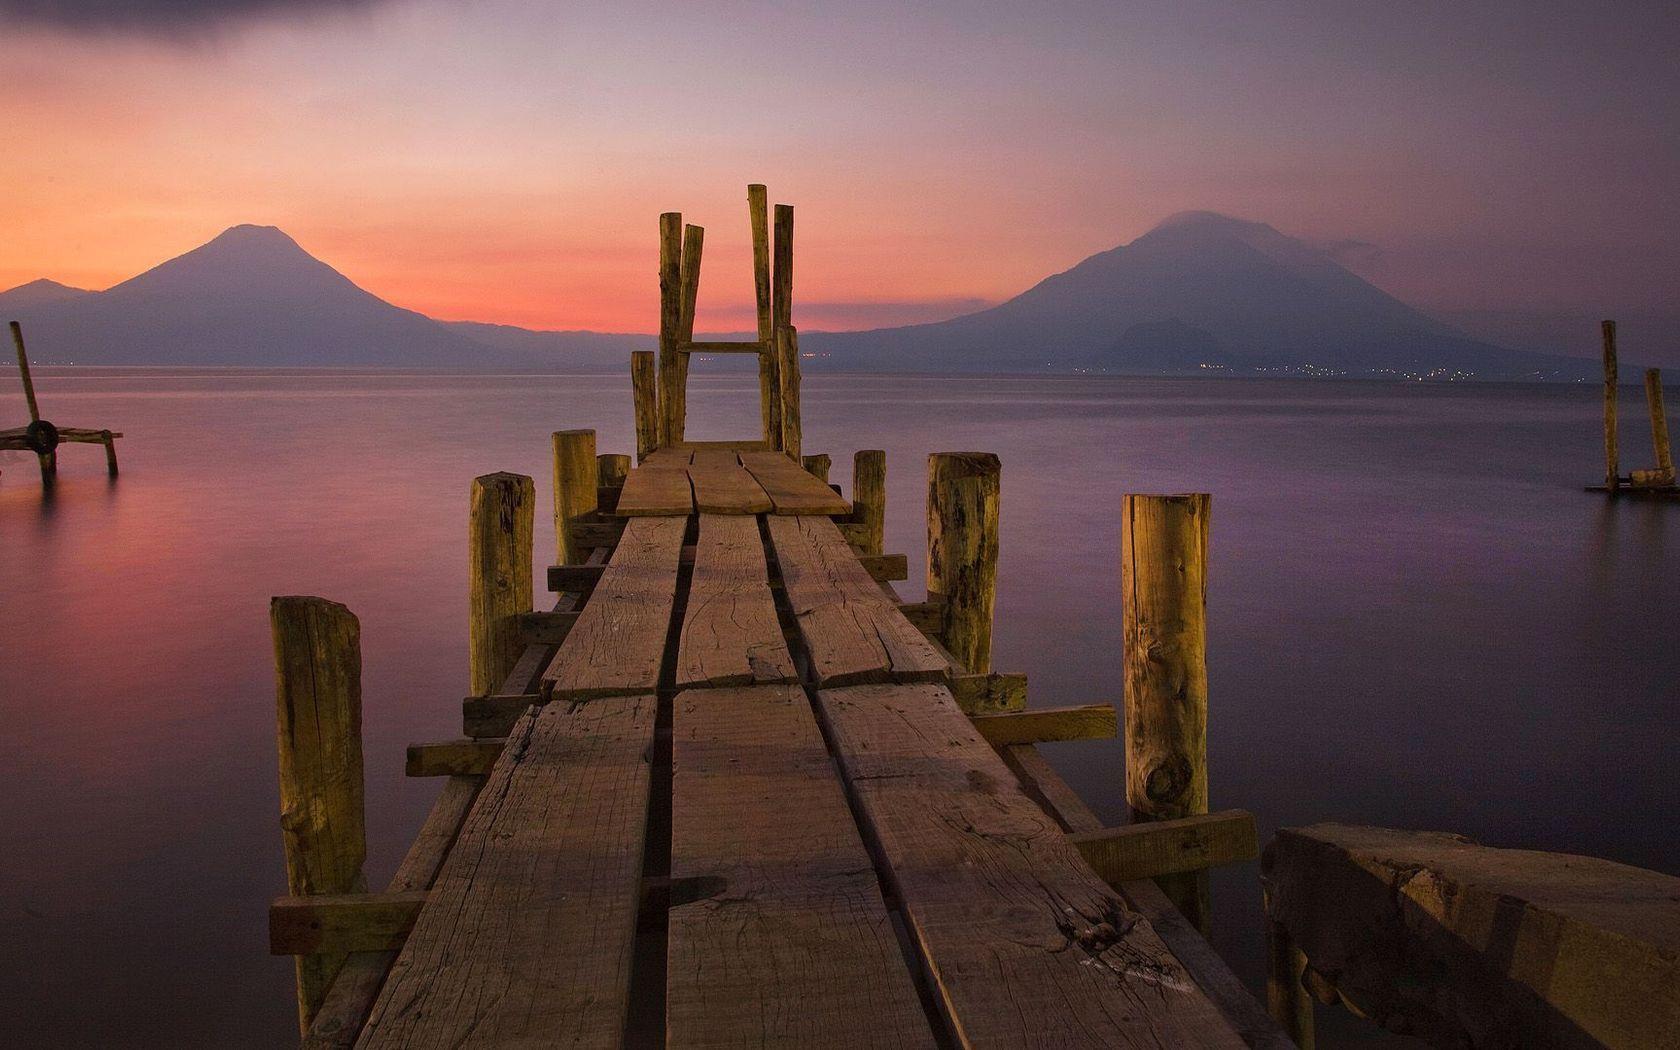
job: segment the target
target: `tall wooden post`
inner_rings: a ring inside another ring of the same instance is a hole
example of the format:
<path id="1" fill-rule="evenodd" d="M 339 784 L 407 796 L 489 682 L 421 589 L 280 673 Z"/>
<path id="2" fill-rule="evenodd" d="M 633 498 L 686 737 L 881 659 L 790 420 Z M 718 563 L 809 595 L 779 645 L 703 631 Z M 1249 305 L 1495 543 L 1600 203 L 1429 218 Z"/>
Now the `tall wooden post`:
<path id="1" fill-rule="evenodd" d="M 670 445 L 682 439 L 683 421 L 686 413 L 684 380 L 687 370 L 679 371 L 680 349 L 682 233 L 681 213 L 665 213 L 660 216 L 660 249 L 659 276 L 661 297 L 658 375 L 659 383 L 660 445 Z"/>
<path id="2" fill-rule="evenodd" d="M 786 450 L 783 442 L 786 426 L 784 419 L 786 409 L 783 403 L 788 380 L 780 374 L 787 357 L 782 353 L 781 335 L 792 324 L 791 317 L 793 266 L 793 207 L 786 205 L 776 205 L 774 211 L 774 229 L 771 314 L 772 334 L 770 349 L 777 374 L 772 387 L 774 398 L 771 404 L 770 432 L 767 437 L 775 448 Z M 792 358 L 797 361 L 797 349 Z"/>
<path id="3" fill-rule="evenodd" d="M 1676 480 L 1665 416 L 1660 370 L 1652 367 L 1645 372 L 1645 386 L 1650 415 L 1657 474 L 1671 484 Z"/>
<path id="4" fill-rule="evenodd" d="M 638 463 L 661 445 L 662 415 L 659 402 L 659 389 L 656 377 L 654 355 L 653 351 L 634 351 L 631 355 L 631 374 L 636 440 L 636 454 Z"/>
<path id="5" fill-rule="evenodd" d="M 1618 374 L 1615 321 L 1605 319 L 1602 324 L 1604 383 L 1604 439 L 1606 462 L 1606 485 L 1612 492 L 1617 489 L 1619 482 L 1619 467 L 1617 441 L 1617 394 Z"/>
<path id="6" fill-rule="evenodd" d="M 1206 651 L 1206 560 L 1211 497 L 1206 494 L 1172 495 L 1128 495 L 1124 497 L 1121 564 L 1124 644 L 1124 721 L 1127 762 L 1127 799 L 1134 822 L 1180 818 L 1208 813 L 1206 742 L 1207 702 Z M 1208 876 L 1205 871 L 1161 878 L 1156 881 L 1190 921 L 1206 935 L 1209 928 Z"/>
<path id="7" fill-rule="evenodd" d="M 509 473 L 496 473 L 476 478 L 472 484 L 470 506 L 469 619 L 470 691 L 475 696 L 495 694 L 523 650 L 517 616 L 533 610 L 532 552 L 534 515 L 534 484 L 530 477 Z"/>
<path id="8" fill-rule="evenodd" d="M 631 468 L 631 457 L 626 454 L 607 454 L 597 454 L 597 474 L 596 483 L 601 488 L 614 488 L 622 486 Z"/>
<path id="9" fill-rule="evenodd" d="M 553 511 L 558 565 L 582 563 L 587 554 L 573 542 L 569 525 L 572 521 L 597 509 L 597 494 L 596 431 L 588 429 L 555 432 L 552 436 L 553 464 Z"/>
<path id="10" fill-rule="evenodd" d="M 289 893 L 293 896 L 353 893 L 367 890 L 362 868 L 366 855 L 361 724 L 361 663 L 358 619 L 345 606 L 316 597 L 282 596 L 271 599 L 271 627 L 275 662 L 281 825 Z M 316 954 L 295 957 L 300 1032 L 306 1032 L 345 956 Z"/>
<path id="11" fill-rule="evenodd" d="M 777 366 L 780 394 L 778 401 L 781 424 L 781 437 L 778 447 L 796 462 L 801 462 L 802 432 L 799 353 L 797 330 L 791 326 L 784 326 L 777 330 Z"/>
<path id="12" fill-rule="evenodd" d="M 999 508 L 1001 465 L 997 456 L 989 452 L 930 453 L 928 466 L 927 527 L 927 599 L 940 603 L 941 641 L 970 673 L 989 673 L 999 545 Z"/>
<path id="13" fill-rule="evenodd" d="M 854 455 L 852 490 L 853 521 L 864 526 L 863 553 L 877 555 L 884 553 L 884 532 L 886 489 L 886 454 L 884 450 L 858 450 Z"/>
<path id="14" fill-rule="evenodd" d="M 30 371 L 28 357 L 20 323 L 14 319 L 9 324 L 15 348 L 21 379 L 31 423 L 39 422 L 41 417 Z M 39 465 L 44 482 L 49 482 L 56 476 L 56 452 L 38 453 Z M 106 441 L 110 474 L 115 474 L 114 460 L 114 449 L 111 442 Z"/>
<path id="15" fill-rule="evenodd" d="M 767 350 L 758 355 L 762 431 L 764 439 L 773 444 L 779 431 L 779 422 L 773 411 L 774 400 L 779 396 L 779 381 L 775 372 L 776 362 L 774 354 L 775 335 L 772 311 L 767 191 L 763 184 L 748 185 L 749 216 L 752 240 L 754 284 L 757 313 L 757 339 Z"/>
<path id="16" fill-rule="evenodd" d="M 119 472 L 115 448 L 113 432 L 107 429 L 101 431 L 101 440 L 105 450 L 109 477 L 117 477 Z"/>
<path id="17" fill-rule="evenodd" d="M 1314 1008 L 1313 1000 L 1303 983 L 1307 960 L 1285 928 L 1271 917 L 1271 904 L 1268 892 L 1265 903 L 1265 921 L 1268 953 L 1267 996 L 1268 1012 L 1300 1050 L 1314 1050 L 1315 1043 Z"/>
<path id="18" fill-rule="evenodd" d="M 828 454 L 816 454 L 802 456 L 802 465 L 805 471 L 817 478 L 825 484 L 829 483 L 832 461 Z"/>

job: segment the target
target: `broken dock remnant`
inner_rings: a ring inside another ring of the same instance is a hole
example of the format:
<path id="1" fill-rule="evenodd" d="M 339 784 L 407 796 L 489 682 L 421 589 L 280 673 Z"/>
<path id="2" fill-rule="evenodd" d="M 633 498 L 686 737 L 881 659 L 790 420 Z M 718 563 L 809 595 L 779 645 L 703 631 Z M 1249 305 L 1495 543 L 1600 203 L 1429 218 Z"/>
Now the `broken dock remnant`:
<path id="1" fill-rule="evenodd" d="M 52 484 L 57 472 L 57 448 L 62 442 L 102 444 L 105 448 L 108 476 L 115 477 L 119 473 L 114 441 L 124 435 L 120 432 L 103 429 L 61 427 L 41 417 L 20 322 L 13 320 L 9 324 L 30 420 L 24 427 L 0 429 L 0 450 L 33 451 L 37 456 L 44 484 Z"/>
<path id="2" fill-rule="evenodd" d="M 1623 495 L 1653 498 L 1680 498 L 1665 416 L 1660 370 L 1652 367 L 1644 372 L 1644 386 L 1650 420 L 1656 466 L 1650 469 L 1631 470 L 1625 476 L 1620 472 L 1618 430 L 1618 370 L 1616 328 L 1614 320 L 1604 320 L 1601 328 L 1604 375 L 1604 441 L 1606 465 L 1604 485 L 1588 486 L 1588 491 L 1605 492 L 1612 496 Z"/>

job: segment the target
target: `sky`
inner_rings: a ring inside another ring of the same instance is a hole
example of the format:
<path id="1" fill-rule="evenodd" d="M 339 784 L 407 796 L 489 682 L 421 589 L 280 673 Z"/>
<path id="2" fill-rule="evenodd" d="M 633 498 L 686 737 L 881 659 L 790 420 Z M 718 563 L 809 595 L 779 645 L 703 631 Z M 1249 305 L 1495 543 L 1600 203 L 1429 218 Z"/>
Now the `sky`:
<path id="1" fill-rule="evenodd" d="M 564 4 L 517 0 L 0 0 L 0 288 L 45 276 L 79 287 L 105 288 L 240 223 L 274 224 L 376 295 L 434 316 L 546 327 L 648 332 L 657 326 L 656 215 L 674 209 L 708 230 L 698 327 L 720 331 L 752 327 L 746 183 L 767 182 L 772 201 L 796 204 L 798 323 L 809 328 L 862 328 L 944 318 L 1004 299 L 1185 209 L 1209 209 L 1261 221 L 1330 249 L 1358 272 L 1410 303 L 1512 344 L 1593 352 L 1596 316 L 1643 317 L 1641 336 L 1680 340 L 1680 5 L 1531 2 L 1254 3 L 1249 0 L 1060 3 L 774 2 Z"/>

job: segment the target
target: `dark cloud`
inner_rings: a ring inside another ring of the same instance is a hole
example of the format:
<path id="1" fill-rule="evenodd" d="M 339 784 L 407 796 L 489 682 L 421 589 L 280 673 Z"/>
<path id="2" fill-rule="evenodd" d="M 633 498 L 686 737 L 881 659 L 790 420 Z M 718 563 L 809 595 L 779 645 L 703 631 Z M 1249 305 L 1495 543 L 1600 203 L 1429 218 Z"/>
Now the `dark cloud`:
<path id="1" fill-rule="evenodd" d="M 201 35 L 263 18 L 289 18 L 323 12 L 363 10 L 374 6 L 383 0 L 0 0 L 0 22 L 46 26 L 74 32 L 101 34 Z"/>

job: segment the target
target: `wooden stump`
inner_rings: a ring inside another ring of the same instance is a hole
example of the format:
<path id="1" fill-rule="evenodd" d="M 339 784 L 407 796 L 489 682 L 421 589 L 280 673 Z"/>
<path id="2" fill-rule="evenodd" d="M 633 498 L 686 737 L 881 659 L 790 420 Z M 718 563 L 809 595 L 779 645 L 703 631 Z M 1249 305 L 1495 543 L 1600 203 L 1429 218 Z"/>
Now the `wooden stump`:
<path id="1" fill-rule="evenodd" d="M 1606 485 L 1611 492 L 1615 491 L 1619 484 L 1617 401 L 1618 370 L 1615 321 L 1604 320 L 1601 327 L 1604 376 L 1603 409 L 1604 419 L 1604 440 L 1606 463 Z"/>
<path id="2" fill-rule="evenodd" d="M 271 599 L 271 626 L 275 659 L 281 826 L 290 896 L 364 892 L 365 833 L 361 733 L 361 664 L 358 620 L 345 606 L 316 597 L 284 596 Z M 343 961 L 344 955 L 301 955 L 295 958 L 300 1032 L 305 1032 Z"/>
<path id="3" fill-rule="evenodd" d="M 1208 813 L 1206 746 L 1207 699 L 1205 593 L 1208 528 L 1211 499 L 1209 495 L 1125 495 L 1121 542 L 1125 682 L 1124 697 L 1128 803 L 1134 820 L 1172 819 Z M 1208 880 L 1205 872 L 1161 878 L 1158 883 L 1191 922 L 1206 935 L 1209 927 Z"/>
<path id="4" fill-rule="evenodd" d="M 853 508 L 853 521 L 864 528 L 863 553 L 878 555 L 884 552 L 884 532 L 886 489 L 886 454 L 884 450 L 860 450 L 854 453 L 852 496 Z"/>
<path id="5" fill-rule="evenodd" d="M 661 445 L 661 412 L 653 351 L 634 351 L 631 355 L 631 376 L 638 463 Z"/>
<path id="6" fill-rule="evenodd" d="M 597 455 L 597 485 L 601 488 L 614 488 L 622 486 L 631 469 L 632 464 L 630 455 L 606 453 Z"/>
<path id="7" fill-rule="evenodd" d="M 558 564 L 579 564 L 587 555 L 587 551 L 574 542 L 569 527 L 571 522 L 597 510 L 598 467 L 596 461 L 596 434 L 594 430 L 583 429 L 555 432 L 552 436 L 553 460 L 553 513 Z"/>
<path id="8" fill-rule="evenodd" d="M 519 615 L 533 611 L 532 553 L 534 513 L 534 486 L 532 478 L 506 472 L 477 477 L 471 487 L 469 555 L 470 690 L 474 696 L 496 692 L 524 649 L 519 626 Z"/>
<path id="9" fill-rule="evenodd" d="M 801 461 L 804 469 L 825 484 L 829 483 L 832 460 L 828 454 L 804 455 Z"/>
<path id="10" fill-rule="evenodd" d="M 971 673 L 989 673 L 999 542 L 1000 459 L 993 453 L 932 453 L 928 460 L 927 533 L 927 588 L 929 601 L 941 604 L 941 640 L 947 650 Z"/>

